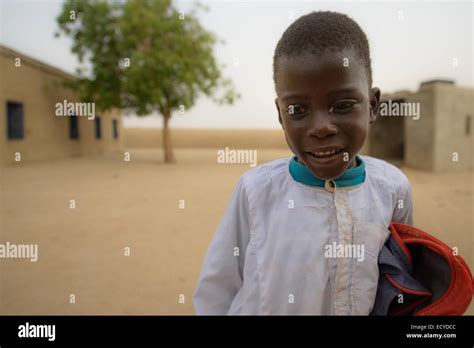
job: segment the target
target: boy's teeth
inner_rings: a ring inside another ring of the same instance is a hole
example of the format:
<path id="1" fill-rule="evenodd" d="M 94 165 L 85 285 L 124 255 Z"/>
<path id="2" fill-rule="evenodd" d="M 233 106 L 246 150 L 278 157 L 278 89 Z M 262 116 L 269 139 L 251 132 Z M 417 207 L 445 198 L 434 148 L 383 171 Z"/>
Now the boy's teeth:
<path id="1" fill-rule="evenodd" d="M 320 152 L 314 152 L 315 155 L 320 156 L 324 156 L 331 155 L 337 152 L 337 150 L 330 150 L 332 151 Z"/>

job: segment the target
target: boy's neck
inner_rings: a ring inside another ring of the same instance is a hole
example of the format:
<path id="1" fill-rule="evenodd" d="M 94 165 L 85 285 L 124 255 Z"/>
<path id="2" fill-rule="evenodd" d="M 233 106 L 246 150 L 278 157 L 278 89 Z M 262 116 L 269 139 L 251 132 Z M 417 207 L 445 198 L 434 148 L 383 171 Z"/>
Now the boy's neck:
<path id="1" fill-rule="evenodd" d="M 336 183 L 336 187 L 341 187 L 354 186 L 363 183 L 365 180 L 365 164 L 361 157 L 357 155 L 354 161 L 354 165 L 351 167 L 346 169 L 345 172 L 338 177 L 332 180 Z M 305 165 L 298 161 L 295 155 L 290 161 L 289 171 L 294 180 L 301 183 L 309 186 L 324 187 L 326 181 L 315 176 Z"/>

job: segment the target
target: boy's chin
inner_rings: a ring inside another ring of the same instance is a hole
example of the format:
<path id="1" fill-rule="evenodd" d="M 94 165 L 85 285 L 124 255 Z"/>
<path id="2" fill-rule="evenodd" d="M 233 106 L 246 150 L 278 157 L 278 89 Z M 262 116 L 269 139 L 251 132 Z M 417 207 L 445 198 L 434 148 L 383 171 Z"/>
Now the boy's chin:
<path id="1" fill-rule="evenodd" d="M 349 166 L 350 162 L 343 161 L 341 156 L 341 158 L 334 159 L 333 163 L 312 163 L 317 162 L 309 158 L 305 158 L 306 165 L 310 170 L 313 175 L 322 180 L 328 180 L 335 179 L 342 175 L 346 171 Z"/>
<path id="2" fill-rule="evenodd" d="M 336 179 L 342 175 L 349 167 L 349 163 L 341 161 L 341 163 L 337 163 L 332 166 L 328 166 L 325 168 L 319 167 L 315 167 L 313 166 L 309 167 L 310 171 L 318 178 L 324 180 L 332 180 Z"/>

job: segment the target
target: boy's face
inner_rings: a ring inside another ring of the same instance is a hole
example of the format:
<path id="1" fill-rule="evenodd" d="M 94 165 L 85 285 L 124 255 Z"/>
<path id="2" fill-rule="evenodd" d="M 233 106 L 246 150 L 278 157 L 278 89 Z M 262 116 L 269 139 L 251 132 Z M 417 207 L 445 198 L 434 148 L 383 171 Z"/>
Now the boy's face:
<path id="1" fill-rule="evenodd" d="M 321 56 L 311 55 L 293 58 L 282 58 L 278 63 L 278 68 L 276 88 L 278 97 L 275 101 L 279 116 L 279 121 L 284 130 L 287 143 L 300 162 L 309 168 L 314 175 L 324 180 L 337 178 L 348 168 L 355 166 L 355 158 L 362 146 L 366 137 L 369 123 L 375 121 L 379 108 L 380 91 L 377 87 L 370 90 L 369 82 L 364 65 L 354 55 L 351 51 L 342 51 L 338 53 L 327 53 Z"/>

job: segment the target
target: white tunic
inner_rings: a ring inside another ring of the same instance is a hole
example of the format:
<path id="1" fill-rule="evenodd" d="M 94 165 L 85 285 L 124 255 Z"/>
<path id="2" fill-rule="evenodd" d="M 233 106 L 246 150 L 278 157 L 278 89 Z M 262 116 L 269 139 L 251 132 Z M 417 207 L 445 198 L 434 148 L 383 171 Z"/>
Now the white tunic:
<path id="1" fill-rule="evenodd" d="M 331 193 L 322 188 L 305 185 L 294 180 L 289 171 L 289 157 L 264 164 L 245 173 L 239 181 L 207 253 L 193 298 L 196 314 L 294 315 L 368 315 L 374 303 L 379 276 L 377 261 L 379 252 L 389 235 L 388 227 L 391 221 L 412 225 L 412 207 L 410 186 L 407 178 L 399 169 L 381 160 L 361 155 L 365 163 L 366 173 L 365 181 L 359 185 L 337 189 Z M 334 244 L 364 245 L 363 261 L 354 257 L 327 257 L 325 246 Z"/>

